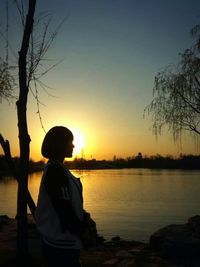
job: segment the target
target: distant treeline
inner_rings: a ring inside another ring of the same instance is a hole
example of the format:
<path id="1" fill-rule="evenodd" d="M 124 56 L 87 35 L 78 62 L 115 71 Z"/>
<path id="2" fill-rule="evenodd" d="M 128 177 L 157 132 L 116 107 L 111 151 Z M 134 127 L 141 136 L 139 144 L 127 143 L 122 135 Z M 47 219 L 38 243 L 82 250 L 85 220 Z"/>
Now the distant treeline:
<path id="1" fill-rule="evenodd" d="M 8 175 L 12 175 L 12 170 L 10 170 L 6 160 L 4 156 L 2 155 L 0 155 L 0 176 Z M 30 160 L 29 163 L 29 173 L 33 173 L 34 172 L 43 170 L 44 166 L 45 166 L 45 162 L 44 161 L 40 161 L 36 162 L 32 160 Z M 19 167 L 19 157 L 14 157 L 13 159 L 15 166 L 16 169 L 20 168 Z"/>
<path id="2" fill-rule="evenodd" d="M 142 153 L 138 153 L 138 155 L 134 157 L 120 158 L 114 156 L 112 160 L 98 160 L 94 159 L 88 160 L 81 158 L 76 158 L 72 161 L 65 161 L 66 166 L 71 169 L 109 169 L 130 168 L 140 168 L 175 169 L 200 169 L 200 155 L 185 155 L 181 154 L 177 159 L 171 156 L 167 156 L 165 157 L 158 154 L 153 156 L 143 156 Z M 9 169 L 8 165 L 4 156 L 0 154 L 0 176 L 7 175 L 12 175 L 12 173 Z M 45 165 L 44 161 L 35 162 L 32 160 L 30 160 L 29 165 L 29 173 L 43 170 Z M 13 158 L 16 168 L 20 167 L 19 166 L 19 157 Z"/>
<path id="3" fill-rule="evenodd" d="M 104 169 L 135 168 L 140 168 L 175 169 L 200 169 L 200 155 L 180 155 L 178 159 L 171 156 L 167 156 L 165 157 L 158 154 L 153 156 L 142 156 L 142 153 L 138 153 L 138 155 L 134 157 L 121 158 L 113 157 L 113 160 L 95 160 L 97 159 L 87 160 L 78 158 L 73 161 L 64 162 L 69 168 L 74 169 Z"/>

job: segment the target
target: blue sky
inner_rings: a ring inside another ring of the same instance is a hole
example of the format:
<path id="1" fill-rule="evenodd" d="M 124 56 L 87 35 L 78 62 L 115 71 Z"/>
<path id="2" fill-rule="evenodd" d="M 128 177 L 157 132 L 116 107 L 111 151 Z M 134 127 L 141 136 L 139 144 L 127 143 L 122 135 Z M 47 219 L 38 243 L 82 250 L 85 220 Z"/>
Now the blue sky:
<path id="1" fill-rule="evenodd" d="M 47 55 L 47 59 L 64 60 L 43 79 L 52 88 L 48 91 L 56 97 L 49 97 L 44 91 L 40 91 L 40 98 L 42 103 L 41 110 L 44 125 L 47 130 L 52 126 L 62 124 L 77 130 L 85 137 L 85 153 L 88 157 L 105 158 L 111 158 L 115 155 L 124 157 L 137 154 L 140 150 L 143 154 L 153 154 L 158 153 L 163 154 L 194 153 L 198 152 L 190 138 L 186 135 L 184 139 L 182 149 L 174 143 L 167 130 L 157 142 L 151 131 L 151 118 L 143 118 L 144 107 L 149 104 L 152 98 L 153 83 L 155 75 L 165 67 L 171 64 L 177 64 L 179 60 L 179 53 L 192 44 L 190 29 L 200 21 L 200 2 L 196 0 L 187 1 L 175 0 L 162 1 L 108 0 L 67 0 L 47 1 L 38 1 L 37 12 L 48 11 L 53 14 L 52 28 L 56 25 L 65 17 L 67 18 Z M 13 152 L 17 154 L 17 131 L 16 108 L 4 101 L 0 105 L 2 133 L 13 142 Z M 32 137 L 31 154 L 33 158 L 38 158 L 40 154 L 39 147 L 44 134 L 41 128 L 37 114 L 36 104 L 30 94 L 28 109 L 28 117 L 31 122 L 29 130 Z M 10 39 L 15 50 L 19 50 L 20 29 L 15 22 L 14 30 L 10 29 Z M 12 21 L 17 21 L 16 16 L 12 16 Z M 9 116 L 9 122 L 5 119 L 5 115 Z M 3 54 L 3 41 L 0 48 Z M 16 14 L 12 11 L 10 5 L 10 14 Z M 0 22 L 3 26 L 3 14 Z M 4 1 L 0 3 L 2 7 Z"/>

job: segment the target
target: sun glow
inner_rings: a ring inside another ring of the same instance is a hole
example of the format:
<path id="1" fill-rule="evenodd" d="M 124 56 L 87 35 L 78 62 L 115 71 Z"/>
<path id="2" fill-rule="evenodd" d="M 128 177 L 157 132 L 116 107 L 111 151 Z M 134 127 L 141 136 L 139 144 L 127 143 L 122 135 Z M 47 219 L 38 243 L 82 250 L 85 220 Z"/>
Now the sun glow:
<path id="1" fill-rule="evenodd" d="M 74 136 L 74 140 L 73 143 L 74 145 L 73 156 L 77 156 L 80 155 L 80 154 L 85 146 L 85 140 L 84 136 L 80 131 L 76 129 L 72 129 L 72 132 Z"/>

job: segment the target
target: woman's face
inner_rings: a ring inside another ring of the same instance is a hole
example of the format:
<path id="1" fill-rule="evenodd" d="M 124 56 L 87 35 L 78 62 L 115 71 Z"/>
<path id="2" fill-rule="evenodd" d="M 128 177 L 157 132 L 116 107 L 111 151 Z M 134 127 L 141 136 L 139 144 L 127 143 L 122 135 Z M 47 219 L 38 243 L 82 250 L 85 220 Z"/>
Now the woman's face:
<path id="1" fill-rule="evenodd" d="M 73 142 L 73 138 L 69 140 L 66 145 L 66 148 L 65 153 L 66 151 L 65 156 L 66 157 L 71 158 L 73 154 L 73 150 L 74 146 Z"/>

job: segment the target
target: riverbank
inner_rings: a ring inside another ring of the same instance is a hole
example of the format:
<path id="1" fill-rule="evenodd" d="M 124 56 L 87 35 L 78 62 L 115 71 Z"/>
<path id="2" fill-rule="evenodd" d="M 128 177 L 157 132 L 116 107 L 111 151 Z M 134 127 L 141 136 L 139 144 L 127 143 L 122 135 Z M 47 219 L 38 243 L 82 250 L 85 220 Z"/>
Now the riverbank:
<path id="1" fill-rule="evenodd" d="M 150 249 L 149 244 L 147 244 L 135 241 L 129 241 L 129 242 L 121 240 L 119 237 L 116 237 L 111 240 L 105 242 L 100 246 L 83 251 L 81 255 L 81 260 L 84 267 L 116 266 L 136 266 L 140 267 L 147 266 L 162 266 L 166 267 L 171 266 L 162 259 L 154 252 Z M 16 220 L 9 218 L 6 216 L 1 216 L 0 223 L 0 267 L 8 267 L 15 266 L 16 245 L 17 231 L 16 232 L 17 227 Z M 41 256 L 40 245 L 40 239 L 38 234 L 35 228 L 35 225 L 32 218 L 29 218 L 29 245 L 30 259 L 29 266 L 45 266 Z"/>
<path id="2" fill-rule="evenodd" d="M 81 259 L 83 267 L 117 266 L 118 267 L 134 266 L 141 267 L 186 267 L 199 267 L 200 265 L 198 260 L 192 258 L 188 258 L 187 261 L 180 258 L 176 258 L 170 259 L 166 257 L 162 257 L 159 249 L 155 250 L 149 243 L 145 243 L 134 241 L 129 241 L 121 240 L 118 236 L 111 239 L 113 240 L 105 241 L 100 245 L 82 252 Z M 0 216 L 0 267 L 11 267 L 16 266 L 16 254 L 17 224 L 15 219 L 12 219 L 5 216 Z M 28 266 L 46 267 L 42 259 L 40 248 L 40 237 L 36 230 L 32 217 L 29 217 L 29 225 L 28 229 L 29 235 L 29 259 Z M 156 234 L 157 240 L 162 238 Z"/>

